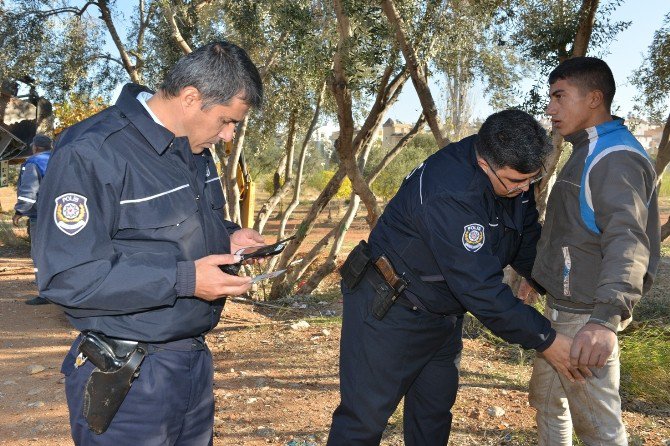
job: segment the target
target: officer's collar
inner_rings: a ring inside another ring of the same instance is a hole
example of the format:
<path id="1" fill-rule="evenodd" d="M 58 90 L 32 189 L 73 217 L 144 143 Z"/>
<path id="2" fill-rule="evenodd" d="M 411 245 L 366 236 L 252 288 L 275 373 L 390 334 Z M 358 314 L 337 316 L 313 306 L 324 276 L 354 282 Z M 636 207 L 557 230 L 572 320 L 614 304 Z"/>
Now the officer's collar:
<path id="1" fill-rule="evenodd" d="M 148 92 L 153 94 L 154 92 L 143 86 L 131 83 L 129 83 L 124 86 L 122 91 L 117 100 L 116 105 L 122 113 L 122 117 L 127 118 L 140 132 L 159 155 L 164 153 L 176 136 L 166 128 L 155 122 L 140 102 L 138 101 L 137 96 L 140 92 Z"/>

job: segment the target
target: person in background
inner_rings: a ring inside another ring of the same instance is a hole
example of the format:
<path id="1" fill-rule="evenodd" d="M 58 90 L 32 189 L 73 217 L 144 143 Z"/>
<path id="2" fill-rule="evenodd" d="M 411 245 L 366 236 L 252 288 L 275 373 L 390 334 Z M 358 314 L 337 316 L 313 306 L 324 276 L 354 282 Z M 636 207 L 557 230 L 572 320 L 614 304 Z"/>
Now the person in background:
<path id="1" fill-rule="evenodd" d="M 31 144 L 32 154 L 21 166 L 19 177 L 17 183 L 17 201 L 14 207 L 15 213 L 12 220 L 14 226 L 19 226 L 20 219 L 23 217 L 28 217 L 28 234 L 29 238 L 36 228 L 37 220 L 37 200 L 41 182 L 46 172 L 51 154 L 52 146 L 52 141 L 47 135 L 37 133 L 34 137 Z M 38 296 L 24 302 L 29 305 L 40 305 L 50 303 L 45 298 Z M 31 239 L 31 253 L 36 249 L 34 242 Z"/>

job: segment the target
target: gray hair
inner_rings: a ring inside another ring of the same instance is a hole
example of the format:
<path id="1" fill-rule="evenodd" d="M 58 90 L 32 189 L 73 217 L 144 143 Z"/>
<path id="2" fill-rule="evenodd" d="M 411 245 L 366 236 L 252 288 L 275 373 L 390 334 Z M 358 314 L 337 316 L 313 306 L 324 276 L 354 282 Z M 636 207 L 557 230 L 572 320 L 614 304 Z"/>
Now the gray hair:
<path id="1" fill-rule="evenodd" d="M 492 114 L 485 120 L 478 133 L 479 138 L 476 145 L 477 153 L 489 163 L 493 169 L 508 167 L 525 174 L 535 172 L 543 166 L 543 161 L 551 152 L 553 147 L 546 131 L 532 116 L 523 111 L 511 109 Z"/>
<path id="2" fill-rule="evenodd" d="M 257 108 L 261 106 L 263 95 L 263 86 L 258 70 L 245 51 L 237 45 L 224 41 L 220 41 L 207 44 L 182 57 L 169 72 L 160 87 L 161 91 L 168 97 L 176 97 L 183 88 L 191 86 L 196 88 L 202 96 L 203 104 L 203 109 L 218 105 L 228 105 L 233 98 L 238 97 L 251 107 Z"/>

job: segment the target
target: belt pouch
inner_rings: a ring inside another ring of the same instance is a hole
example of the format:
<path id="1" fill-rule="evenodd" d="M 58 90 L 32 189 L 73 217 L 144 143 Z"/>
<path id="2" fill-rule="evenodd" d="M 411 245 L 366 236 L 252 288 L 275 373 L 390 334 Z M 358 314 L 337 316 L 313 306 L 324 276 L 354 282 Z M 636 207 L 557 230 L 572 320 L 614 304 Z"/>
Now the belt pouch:
<path id="1" fill-rule="evenodd" d="M 371 261 L 371 252 L 368 244 L 364 241 L 360 241 L 358 245 L 352 250 L 340 269 L 340 274 L 345 285 L 350 289 L 354 289 L 363 277 Z"/>

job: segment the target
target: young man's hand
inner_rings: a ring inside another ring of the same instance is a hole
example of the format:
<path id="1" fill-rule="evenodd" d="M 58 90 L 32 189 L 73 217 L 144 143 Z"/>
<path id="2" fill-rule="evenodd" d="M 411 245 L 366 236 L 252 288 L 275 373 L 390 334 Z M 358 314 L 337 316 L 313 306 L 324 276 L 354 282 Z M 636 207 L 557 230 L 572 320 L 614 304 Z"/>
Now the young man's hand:
<path id="1" fill-rule="evenodd" d="M 616 333 L 604 326 L 596 323 L 588 323 L 578 331 L 574 338 L 570 353 L 570 359 L 573 367 L 603 367 L 613 351 L 617 341 Z"/>
<path id="2" fill-rule="evenodd" d="M 565 376 L 572 382 L 576 381 L 585 382 L 585 377 L 589 377 L 593 375 L 588 368 L 575 365 L 571 363 L 570 355 L 572 339 L 567 336 L 557 333 L 555 340 L 549 347 L 539 354 L 543 356 L 557 371 Z"/>
<path id="3" fill-rule="evenodd" d="M 20 220 L 23 216 L 24 215 L 14 214 L 12 218 L 12 222 L 14 226 L 18 227 L 19 225 Z"/>

